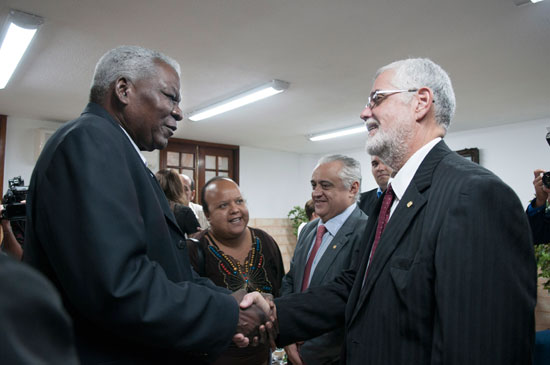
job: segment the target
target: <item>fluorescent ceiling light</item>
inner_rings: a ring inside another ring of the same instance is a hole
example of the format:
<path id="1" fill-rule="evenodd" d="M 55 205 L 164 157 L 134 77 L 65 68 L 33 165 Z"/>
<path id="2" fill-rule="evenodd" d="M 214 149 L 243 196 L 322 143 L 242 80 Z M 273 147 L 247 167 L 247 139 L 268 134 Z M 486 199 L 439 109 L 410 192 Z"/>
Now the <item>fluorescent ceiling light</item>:
<path id="1" fill-rule="evenodd" d="M 515 5 L 517 6 L 524 5 L 530 3 L 537 3 L 542 1 L 544 0 L 514 0 Z"/>
<path id="2" fill-rule="evenodd" d="M 7 29 L 0 49 L 0 89 L 4 89 L 39 27 L 43 24 L 43 18 L 33 15 L 14 10 L 10 10 L 6 24 Z"/>
<path id="3" fill-rule="evenodd" d="M 258 87 L 209 106 L 194 111 L 187 114 L 187 118 L 193 121 L 198 121 L 232 110 L 251 103 L 280 93 L 284 91 L 289 87 L 289 83 L 281 80 L 273 80 L 268 83 Z"/>
<path id="4" fill-rule="evenodd" d="M 363 123 L 359 126 L 354 126 L 336 130 L 315 134 L 308 136 L 309 141 L 320 141 L 350 135 L 365 132 L 367 132 L 367 128 Z"/>

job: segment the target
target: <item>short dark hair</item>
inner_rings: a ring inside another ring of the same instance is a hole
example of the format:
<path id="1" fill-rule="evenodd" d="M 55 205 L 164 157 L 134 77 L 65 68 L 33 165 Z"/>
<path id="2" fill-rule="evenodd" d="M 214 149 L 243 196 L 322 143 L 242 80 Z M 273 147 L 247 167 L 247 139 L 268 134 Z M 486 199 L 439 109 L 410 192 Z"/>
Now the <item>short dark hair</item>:
<path id="1" fill-rule="evenodd" d="M 311 221 L 313 213 L 315 212 L 314 203 L 312 199 L 309 199 L 305 204 L 304 209 L 309 221 Z"/>
<path id="2" fill-rule="evenodd" d="M 204 213 L 207 214 L 209 213 L 208 205 L 205 199 L 205 194 L 207 187 L 211 184 L 216 181 L 222 180 L 226 180 L 234 182 L 233 180 L 227 177 L 223 176 L 216 176 L 207 181 L 201 190 L 201 202 L 203 209 Z"/>

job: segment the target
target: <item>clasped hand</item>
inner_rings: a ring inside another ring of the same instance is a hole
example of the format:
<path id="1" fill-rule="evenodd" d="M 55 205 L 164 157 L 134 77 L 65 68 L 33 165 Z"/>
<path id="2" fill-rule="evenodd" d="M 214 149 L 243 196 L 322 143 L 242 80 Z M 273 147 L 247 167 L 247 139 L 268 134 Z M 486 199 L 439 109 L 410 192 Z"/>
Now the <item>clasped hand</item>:
<path id="1" fill-rule="evenodd" d="M 269 344 L 272 349 L 276 349 L 275 340 L 278 334 L 278 327 L 276 315 L 276 309 L 272 295 L 257 292 L 247 293 L 242 289 L 231 294 L 239 304 L 239 319 L 236 332 L 233 338 L 234 343 L 239 347 L 245 347 L 249 345 L 255 346 L 260 343 L 265 344 Z"/>

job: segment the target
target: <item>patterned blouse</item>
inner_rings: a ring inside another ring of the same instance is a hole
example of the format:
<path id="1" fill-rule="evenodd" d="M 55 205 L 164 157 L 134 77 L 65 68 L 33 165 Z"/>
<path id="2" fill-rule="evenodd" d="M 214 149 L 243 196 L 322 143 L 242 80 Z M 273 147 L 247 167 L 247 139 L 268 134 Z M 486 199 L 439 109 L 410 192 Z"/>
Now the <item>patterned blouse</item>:
<path id="1" fill-rule="evenodd" d="M 251 247 L 243 265 L 231 256 L 224 253 L 217 245 L 211 235 L 210 230 L 203 231 L 198 235 L 199 245 L 188 241 L 189 256 L 194 269 L 199 275 L 210 278 L 216 285 L 227 288 L 233 292 L 243 288 L 248 292 L 256 291 L 273 294 L 274 298 L 278 296 L 284 271 L 281 253 L 276 243 L 270 235 L 259 229 L 248 227 L 252 237 Z M 240 349 L 232 344 L 226 352 L 217 360 L 214 364 L 262 364 L 266 362 L 269 356 L 269 348 L 265 346 L 249 347 Z M 201 266 L 198 250 L 202 250 L 203 263 Z"/>

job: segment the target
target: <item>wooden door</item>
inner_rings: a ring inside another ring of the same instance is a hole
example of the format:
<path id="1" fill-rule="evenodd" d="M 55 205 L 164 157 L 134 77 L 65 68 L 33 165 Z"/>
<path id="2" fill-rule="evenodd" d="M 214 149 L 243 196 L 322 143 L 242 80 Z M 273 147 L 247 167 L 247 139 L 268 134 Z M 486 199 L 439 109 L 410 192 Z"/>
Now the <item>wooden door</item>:
<path id="1" fill-rule="evenodd" d="M 165 149 L 160 151 L 159 164 L 161 169 L 166 168 L 172 168 L 192 178 L 195 182 L 196 186 L 195 202 L 200 204 L 200 192 L 205 183 L 211 178 L 217 176 L 226 176 L 232 179 L 238 184 L 239 182 L 239 146 L 217 144 L 206 142 L 178 139 L 170 139 L 168 145 Z"/>

